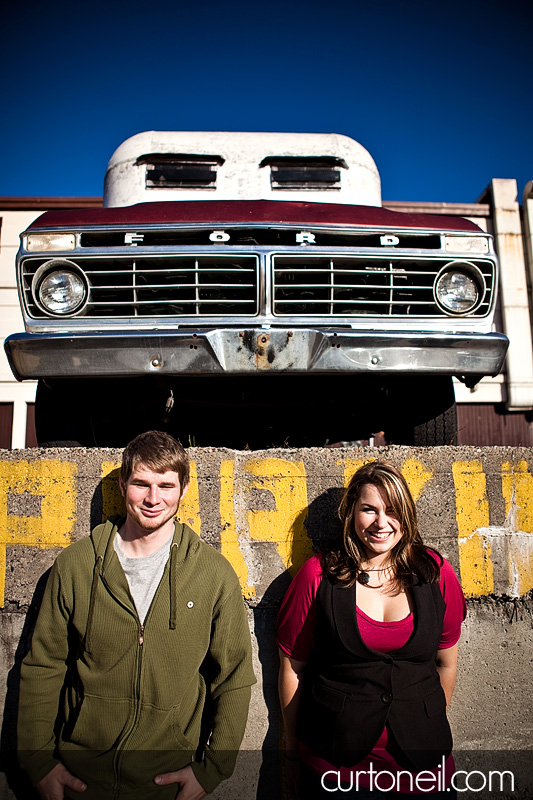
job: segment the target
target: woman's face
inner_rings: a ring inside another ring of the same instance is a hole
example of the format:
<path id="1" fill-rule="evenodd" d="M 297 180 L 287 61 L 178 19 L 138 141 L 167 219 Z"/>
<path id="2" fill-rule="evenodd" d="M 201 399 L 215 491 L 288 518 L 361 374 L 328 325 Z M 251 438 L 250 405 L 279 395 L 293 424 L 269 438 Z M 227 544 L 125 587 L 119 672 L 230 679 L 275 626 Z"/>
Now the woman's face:
<path id="1" fill-rule="evenodd" d="M 395 515 L 384 491 L 372 484 L 364 484 L 360 496 L 356 503 L 354 513 L 354 522 L 356 535 L 362 543 L 368 558 L 374 558 L 379 555 L 386 557 L 402 536 L 402 532 L 399 520 Z"/>

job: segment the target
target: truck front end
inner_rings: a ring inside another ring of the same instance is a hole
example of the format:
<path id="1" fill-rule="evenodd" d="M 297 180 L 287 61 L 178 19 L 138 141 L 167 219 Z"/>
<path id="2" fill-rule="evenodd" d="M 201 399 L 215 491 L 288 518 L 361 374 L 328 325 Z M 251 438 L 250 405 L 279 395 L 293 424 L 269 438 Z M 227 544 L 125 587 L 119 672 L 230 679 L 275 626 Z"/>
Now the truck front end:
<path id="1" fill-rule="evenodd" d="M 23 233 L 16 267 L 27 332 L 9 337 L 5 349 L 18 379 L 39 378 L 37 433 L 41 442 L 121 445 L 140 427 L 166 427 L 187 443 L 248 447 L 318 445 L 368 440 L 378 433 L 389 443 L 443 444 L 453 441 L 455 418 L 452 375 L 473 386 L 482 377 L 500 372 L 509 342 L 493 329 L 497 284 L 497 264 L 491 237 L 466 219 L 397 213 L 373 206 L 266 200 L 201 200 L 193 202 L 155 202 L 89 211 L 47 212 Z"/>

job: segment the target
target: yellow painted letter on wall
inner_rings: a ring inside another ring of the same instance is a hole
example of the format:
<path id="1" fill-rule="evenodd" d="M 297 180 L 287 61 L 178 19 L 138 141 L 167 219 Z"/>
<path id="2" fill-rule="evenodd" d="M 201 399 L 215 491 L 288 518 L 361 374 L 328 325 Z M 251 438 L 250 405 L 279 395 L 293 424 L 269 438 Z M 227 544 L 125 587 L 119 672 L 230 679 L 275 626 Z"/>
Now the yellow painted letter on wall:
<path id="1" fill-rule="evenodd" d="M 123 498 L 119 486 L 120 462 L 114 462 L 104 461 L 101 466 L 102 486 L 102 521 L 104 521 L 109 517 L 116 515 L 125 516 L 125 507 Z"/>
<path id="2" fill-rule="evenodd" d="M 405 461 L 402 466 L 401 471 L 409 487 L 415 501 L 419 499 L 425 485 L 433 476 L 432 472 L 427 470 L 422 462 L 415 458 L 412 458 Z M 360 459 L 347 459 L 340 463 L 344 465 L 344 486 L 347 487 L 351 479 L 357 470 L 365 464 L 374 462 L 377 459 L 371 458 L 364 458 Z"/>
<path id="3" fill-rule="evenodd" d="M 533 533 L 533 476 L 528 470 L 528 464 L 524 459 L 517 464 L 502 462 L 502 492 L 505 504 L 505 510 L 506 518 L 512 511 L 515 515 L 514 524 L 515 529 L 528 533 Z"/>
<path id="4" fill-rule="evenodd" d="M 268 490 L 275 497 L 276 510 L 256 510 L 248 512 L 248 522 L 251 538 L 258 541 L 274 542 L 284 565 L 294 575 L 307 558 L 312 555 L 312 543 L 308 536 L 304 523 L 308 512 L 307 489 L 307 477 L 303 462 L 292 462 L 281 459 L 267 459 L 247 462 L 246 469 L 257 478 L 251 485 L 252 490 Z"/>
<path id="5" fill-rule="evenodd" d="M 77 496 L 76 482 L 77 465 L 55 459 L 32 461 L 0 461 L 0 596 L 3 605 L 5 586 L 6 544 L 19 544 L 44 548 L 53 547 L 64 547 L 70 544 L 76 518 Z"/>
<path id="6" fill-rule="evenodd" d="M 520 596 L 530 591 L 533 587 L 533 476 L 528 470 L 528 463 L 522 459 L 518 464 L 513 465 L 509 462 L 502 463 L 502 492 L 505 504 L 506 524 L 508 528 L 509 576 L 509 593 L 513 596 Z"/>
<path id="7" fill-rule="evenodd" d="M 191 461 L 190 464 L 190 478 L 189 489 L 180 504 L 177 516 L 178 521 L 188 524 L 199 536 L 201 533 L 201 523 L 199 499 L 199 493 L 196 463 Z"/>
<path id="8" fill-rule="evenodd" d="M 489 526 L 489 506 L 486 489 L 486 478 L 479 460 L 469 462 L 457 461 L 452 466 L 456 498 L 456 515 L 458 531 L 459 560 L 462 586 L 466 596 L 481 596 L 491 594 L 494 590 L 493 566 L 491 559 L 491 548 L 490 543 L 480 530 Z"/>
<path id="9" fill-rule="evenodd" d="M 362 458 L 360 459 L 345 459 L 337 463 L 344 466 L 344 487 L 346 488 L 349 484 L 351 479 L 357 470 L 367 463 L 370 463 L 376 460 L 375 458 Z"/>
<path id="10" fill-rule="evenodd" d="M 255 587 L 248 584 L 248 569 L 242 552 L 239 547 L 239 540 L 236 525 L 234 506 L 234 462 L 230 460 L 225 460 L 221 462 L 220 475 L 220 506 L 221 528 L 221 552 L 231 563 L 239 579 L 243 595 L 247 599 L 253 599 L 255 595 Z"/>
<path id="11" fill-rule="evenodd" d="M 426 484 L 430 481 L 433 476 L 433 472 L 427 469 L 422 462 L 415 458 L 411 458 L 403 462 L 401 469 L 402 474 L 408 485 L 414 500 L 416 503 L 420 497 Z"/>

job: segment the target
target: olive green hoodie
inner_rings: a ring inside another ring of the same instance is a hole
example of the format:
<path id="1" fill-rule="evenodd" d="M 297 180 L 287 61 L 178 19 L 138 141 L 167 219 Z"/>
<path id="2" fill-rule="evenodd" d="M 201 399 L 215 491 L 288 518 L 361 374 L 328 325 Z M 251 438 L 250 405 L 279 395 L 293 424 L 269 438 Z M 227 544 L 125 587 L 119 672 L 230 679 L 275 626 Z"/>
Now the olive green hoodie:
<path id="1" fill-rule="evenodd" d="M 112 541 L 121 520 L 111 520 L 95 529 L 90 537 L 67 547 L 57 558 L 49 578 L 29 653 L 22 664 L 18 735 L 20 761 L 35 784 L 59 762 L 88 785 L 85 793 L 68 792 L 71 797 L 148 800 L 175 798 L 178 786 L 159 787 L 152 782 L 156 775 L 191 765 L 199 782 L 208 793 L 231 774 L 246 722 L 251 686 L 255 681 L 251 665 L 250 637 L 240 588 L 234 570 L 222 555 L 206 544 L 186 525 L 176 523 L 170 558 L 142 627 Z"/>

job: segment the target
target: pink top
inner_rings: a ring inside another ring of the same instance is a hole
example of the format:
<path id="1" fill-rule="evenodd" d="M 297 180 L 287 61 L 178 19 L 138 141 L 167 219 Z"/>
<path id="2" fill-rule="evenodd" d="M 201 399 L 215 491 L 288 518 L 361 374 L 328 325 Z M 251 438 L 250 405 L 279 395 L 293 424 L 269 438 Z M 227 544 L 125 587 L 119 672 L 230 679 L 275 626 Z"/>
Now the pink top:
<path id="1" fill-rule="evenodd" d="M 310 659 L 314 646 L 314 630 L 316 619 L 315 596 L 322 579 L 322 570 L 319 556 L 315 555 L 302 566 L 289 587 L 281 606 L 278 618 L 278 645 L 282 651 L 295 660 L 306 662 Z M 386 770 L 403 774 L 395 791 L 410 793 L 417 793 L 405 770 L 397 764 L 391 752 L 395 745 L 392 735 L 386 726 L 371 753 L 351 770 L 347 768 L 337 768 L 315 755 L 305 745 L 300 745 L 302 761 L 315 771 L 321 774 L 330 770 L 339 771 L 341 781 L 350 782 L 350 771 L 367 772 L 372 761 L 374 771 Z M 367 646 L 380 652 L 387 652 L 402 648 L 415 630 L 412 611 L 404 620 L 388 622 L 375 621 L 357 607 L 357 620 L 361 636 Z M 439 649 L 448 649 L 459 641 L 461 624 L 466 615 L 466 603 L 460 584 L 449 562 L 444 560 L 441 566 L 440 588 L 446 605 L 441 639 Z M 443 774 L 440 766 L 433 771 L 442 790 L 450 781 L 454 770 L 453 757 L 449 756 L 446 760 Z M 369 780 L 360 775 L 358 785 L 369 788 Z"/>

